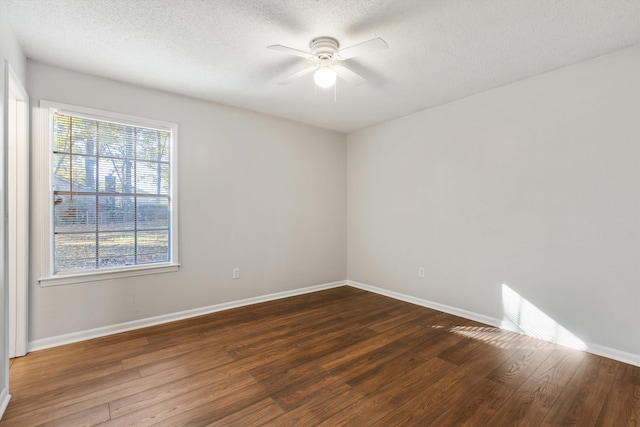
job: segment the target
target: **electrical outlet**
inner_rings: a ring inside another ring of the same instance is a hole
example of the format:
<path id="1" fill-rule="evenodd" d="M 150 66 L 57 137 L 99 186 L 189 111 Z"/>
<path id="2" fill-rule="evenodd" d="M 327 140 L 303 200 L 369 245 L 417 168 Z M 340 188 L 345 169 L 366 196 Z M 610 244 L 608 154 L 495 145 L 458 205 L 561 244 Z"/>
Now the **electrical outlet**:
<path id="1" fill-rule="evenodd" d="M 425 276 L 425 268 L 423 267 L 419 267 L 418 270 L 418 277 L 420 278 L 424 278 Z"/>
<path id="2" fill-rule="evenodd" d="M 233 279 L 239 279 L 240 277 L 240 269 L 238 268 L 234 268 L 233 271 Z"/>

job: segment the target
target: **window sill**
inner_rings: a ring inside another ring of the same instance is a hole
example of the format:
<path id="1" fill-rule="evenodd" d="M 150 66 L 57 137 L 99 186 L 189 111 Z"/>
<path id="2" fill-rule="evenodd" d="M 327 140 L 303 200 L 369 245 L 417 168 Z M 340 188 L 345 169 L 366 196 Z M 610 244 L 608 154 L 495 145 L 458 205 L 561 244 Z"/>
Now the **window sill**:
<path id="1" fill-rule="evenodd" d="M 41 287 L 55 286 L 115 279 L 146 275 L 175 272 L 179 270 L 181 264 L 163 264 L 161 265 L 145 266 L 122 269 L 116 269 L 82 273 L 66 274 L 40 278 L 39 283 Z"/>

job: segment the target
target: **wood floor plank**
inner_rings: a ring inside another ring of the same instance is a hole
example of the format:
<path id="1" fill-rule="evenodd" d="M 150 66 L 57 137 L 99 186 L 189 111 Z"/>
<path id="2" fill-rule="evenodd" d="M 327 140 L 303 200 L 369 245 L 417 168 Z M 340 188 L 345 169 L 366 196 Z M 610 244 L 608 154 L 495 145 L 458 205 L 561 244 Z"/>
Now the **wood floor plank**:
<path id="1" fill-rule="evenodd" d="M 120 361 L 114 361 L 102 364 L 98 364 L 80 369 L 74 370 L 71 375 L 62 376 L 62 375 L 50 376 L 43 378 L 39 376 L 37 381 L 27 382 L 16 381 L 16 384 L 12 387 L 12 391 L 22 396 L 33 396 L 47 392 L 48 393 L 71 386 L 81 384 L 90 380 L 103 377 L 123 371 L 122 365 Z M 52 377 L 57 379 L 51 382 Z"/>
<path id="2" fill-rule="evenodd" d="M 497 411 L 510 396 L 514 392 L 510 388 L 486 379 L 483 379 L 474 387 L 467 390 L 460 398 L 434 421 L 434 425 L 441 426 L 484 425 L 492 418 Z"/>
<path id="3" fill-rule="evenodd" d="M 383 417 L 371 425 L 376 427 L 397 426 L 425 426 L 429 425 L 456 402 L 464 391 L 475 386 L 482 378 L 463 368 L 454 370 L 434 383 L 424 388 L 421 392 L 417 393 L 402 404 L 394 408 Z"/>
<path id="4" fill-rule="evenodd" d="M 46 423 L 78 413 L 81 413 L 87 410 L 104 404 L 108 402 L 109 398 L 104 398 L 105 394 L 102 390 L 91 388 L 91 391 L 81 388 L 75 390 L 80 393 L 70 393 L 69 399 L 66 395 L 41 396 L 36 400 L 30 398 L 18 401 L 7 410 L 0 424 L 1 426 L 6 421 L 10 425 L 25 426 L 38 425 Z M 124 371 L 116 376 L 125 381 L 135 372 L 129 371 Z M 106 390 L 112 389 L 121 390 L 120 385 L 113 385 Z"/>
<path id="5" fill-rule="evenodd" d="M 376 421 L 403 404 L 416 394 L 455 370 L 455 366 L 437 358 L 431 358 L 426 361 L 417 365 L 394 378 L 378 378 L 377 387 L 370 387 L 364 390 L 362 386 L 353 388 L 366 396 L 352 406 L 323 421 L 320 425 L 368 425 Z"/>
<path id="6" fill-rule="evenodd" d="M 344 319 L 337 319 L 333 318 L 327 321 L 315 322 L 315 326 L 300 328 L 281 335 L 263 334 L 262 339 L 243 345 L 236 345 L 233 350 L 228 351 L 232 356 L 239 359 L 260 354 L 264 351 L 264 346 L 288 346 L 292 345 L 301 350 L 319 350 L 321 346 L 329 342 L 338 342 L 352 340 L 356 341 L 365 336 L 373 336 L 374 334 L 364 328 L 350 328 L 348 331 L 343 329 Z"/>
<path id="7" fill-rule="evenodd" d="M 17 394 L 8 407 L 0 424 L 6 420 L 18 423 L 15 425 L 35 425 L 53 420 L 109 402 L 111 393 L 117 395 L 128 392 L 127 384 L 140 378 L 139 372 L 133 371 L 124 371 L 105 377 L 100 378 L 68 389 L 59 390 L 54 393 L 47 393 L 24 397 Z M 150 379 L 155 383 L 158 379 Z"/>
<path id="8" fill-rule="evenodd" d="M 545 381 L 529 377 L 520 386 L 505 402 L 489 421 L 487 425 L 503 426 L 501 425 L 529 427 L 541 424 L 561 392 L 561 388 Z"/>
<path id="9" fill-rule="evenodd" d="M 640 367 L 629 365 L 620 365 L 615 381 L 608 395 L 598 418 L 596 425 L 600 427 L 617 426 L 640 426 Z"/>
<path id="10" fill-rule="evenodd" d="M 327 355 L 332 355 L 345 348 L 348 342 L 352 340 L 357 343 L 364 342 L 365 338 L 370 337 L 370 331 L 362 330 L 345 335 L 351 338 L 348 340 L 337 338 L 332 340 L 328 340 L 311 349 L 296 349 L 295 354 L 291 354 L 287 357 L 272 358 L 271 360 L 266 360 L 262 358 L 260 354 L 256 355 L 257 360 L 263 361 L 248 371 L 256 380 L 260 381 L 278 373 L 283 372 L 292 367 L 299 366 L 311 361 L 315 361 Z"/>
<path id="11" fill-rule="evenodd" d="M 75 413 L 46 423 L 46 427 L 67 427 L 71 426 L 76 427 L 90 427 L 98 425 L 110 420 L 109 406 L 105 404 L 94 408 L 90 408 L 84 411 Z"/>
<path id="12" fill-rule="evenodd" d="M 186 377 L 180 380 L 174 381 L 167 384 L 149 389 L 144 392 L 138 393 L 115 400 L 109 403 L 111 418 L 115 418 L 170 400 L 175 397 L 180 396 L 201 388 L 206 387 L 213 389 L 228 389 L 235 385 L 252 383 L 246 373 L 238 373 L 234 375 L 230 375 L 223 370 L 214 370 L 202 372 L 196 376 Z"/>
<path id="13" fill-rule="evenodd" d="M 345 318 L 341 317 L 337 318 L 333 318 L 328 321 L 306 327 L 303 329 L 297 328 L 293 331 L 297 336 L 290 343 L 301 349 L 310 349 L 322 344 L 328 340 L 336 340 L 348 343 L 349 339 L 347 336 L 353 336 L 353 342 L 368 337 L 375 336 L 374 332 L 363 326 L 359 326 L 353 325 L 344 327 L 347 322 Z"/>
<path id="14" fill-rule="evenodd" d="M 335 375 L 339 375 L 345 382 L 349 382 L 354 378 L 363 374 L 368 371 L 374 371 L 378 369 L 383 365 L 388 365 L 395 359 L 404 355 L 416 347 L 411 347 L 399 341 L 395 341 L 391 343 L 355 358 L 347 360 L 342 363 L 335 366 L 328 371 Z"/>
<path id="15" fill-rule="evenodd" d="M 55 357 L 39 357 L 32 363 L 30 358 L 21 358 L 25 363 L 16 364 L 16 366 L 12 372 L 12 378 L 22 384 L 27 384 L 65 375 L 75 375 L 76 372 L 92 368 L 99 364 L 108 364 L 114 362 L 121 362 L 122 358 L 144 353 L 148 350 L 147 345 L 148 341 L 144 338 L 122 343 L 110 345 L 103 349 L 85 351 L 79 352 L 72 348 L 72 352 L 66 358 L 63 353 L 57 353 Z M 68 363 L 70 358 L 75 362 L 72 364 Z"/>
<path id="16" fill-rule="evenodd" d="M 510 332 L 491 327 L 485 327 L 469 326 L 467 327 L 459 327 L 448 329 L 456 335 L 460 335 L 464 337 L 462 341 L 438 354 L 439 357 L 459 366 L 469 363 L 473 360 L 478 360 L 478 357 L 486 359 L 485 355 L 492 353 L 503 359 L 517 350 L 512 346 L 504 342 L 511 340 L 520 340 L 519 336 Z"/>
<path id="17" fill-rule="evenodd" d="M 124 370 L 138 367 L 150 363 L 174 357 L 181 354 L 192 352 L 196 346 L 199 348 L 206 347 L 207 345 L 216 343 L 215 337 L 211 337 L 203 339 L 195 337 L 190 341 L 168 347 L 163 348 L 156 350 L 147 351 L 142 354 L 138 354 L 134 356 L 124 358 L 121 360 Z"/>
<path id="18" fill-rule="evenodd" d="M 175 416 L 193 409 L 200 406 L 209 404 L 223 396 L 233 394 L 234 391 L 238 391 L 247 386 L 256 384 L 254 380 L 247 374 L 241 374 L 225 381 L 216 384 L 214 388 L 207 385 L 189 391 L 176 393 L 165 399 L 163 395 L 161 399 L 154 399 L 143 405 L 139 405 L 135 404 L 135 411 L 119 416 L 114 416 L 113 411 L 111 420 L 103 424 L 106 427 L 139 425 L 144 426 L 152 425 L 169 419 Z"/>
<path id="19" fill-rule="evenodd" d="M 258 425 L 262 425 L 271 427 L 300 426 L 309 426 L 316 425 L 325 420 L 330 418 L 339 412 L 354 405 L 365 396 L 353 390 L 347 385 L 343 383 L 334 389 L 332 395 L 324 394 L 315 396 L 310 400 L 302 405 L 295 408 L 278 417 Z"/>
<path id="20" fill-rule="evenodd" d="M 551 355 L 530 375 L 536 378 L 541 379 L 564 388 L 569 382 L 585 356 L 585 353 L 576 350 L 564 348 L 559 346 L 554 346 Z"/>
<path id="21" fill-rule="evenodd" d="M 491 380 L 515 389 L 519 388 L 531 375 L 549 356 L 551 352 L 551 346 L 541 343 L 528 347 L 524 347 L 520 348 L 510 357 L 506 360 L 487 376 Z"/>
<path id="22" fill-rule="evenodd" d="M 325 373 L 325 374 L 318 375 L 282 388 L 280 391 L 274 393 L 273 397 L 284 410 L 289 411 L 303 405 L 316 398 L 321 398 L 324 396 L 330 397 L 343 388 L 344 384 L 340 381 L 340 377 Z"/>
<path id="23" fill-rule="evenodd" d="M 640 368 L 551 344 L 434 310 L 346 286 L 219 312 L 36 352 L 10 361 L 10 383 L 12 398 L 2 420 L 0 427 L 45 425 L 158 426 L 309 426 L 313 425 L 402 426 L 486 425 L 491 426 L 640 426 Z"/>
<path id="24" fill-rule="evenodd" d="M 268 377 L 259 380 L 259 383 L 264 386 L 270 396 L 279 402 L 281 396 L 292 395 L 302 389 L 308 388 L 309 383 L 318 382 L 329 376 L 327 372 L 312 361 L 300 365 L 296 365 L 285 371 L 279 371 Z"/>
<path id="25" fill-rule="evenodd" d="M 483 342 L 481 346 L 474 349 L 476 350 L 463 356 L 465 360 L 458 366 L 463 366 L 468 368 L 477 375 L 484 376 L 488 376 L 500 366 L 504 364 L 516 354 L 524 349 L 529 348 L 518 342 L 521 336 L 514 334 L 513 340 L 508 340 L 508 343 L 501 339 L 500 342 L 493 341 Z M 536 339 L 528 345 L 534 346 L 537 345 Z M 519 381 L 514 378 L 514 382 Z"/>
<path id="26" fill-rule="evenodd" d="M 369 328 L 376 332 L 381 333 L 393 328 L 406 324 L 412 324 L 416 320 L 424 316 L 419 309 L 415 308 L 411 309 L 407 308 L 402 308 L 397 311 L 388 313 L 390 317 L 385 319 L 374 322 L 368 325 Z"/>
<path id="27" fill-rule="evenodd" d="M 601 410 L 605 402 L 621 364 L 609 359 L 587 354 L 573 376 L 572 381 L 566 386 L 556 402 L 547 415 L 546 420 L 558 425 L 569 425 L 592 426 L 597 423 Z"/>
<path id="28" fill-rule="evenodd" d="M 232 393 L 228 393 L 214 399 L 197 402 L 178 414 L 154 424 L 155 427 L 173 427 L 178 426 L 203 427 L 240 411 L 264 399 L 268 398 L 268 393 L 263 385 L 258 383 L 254 383 L 244 387 Z"/>
<path id="29" fill-rule="evenodd" d="M 268 421 L 280 415 L 284 414 L 284 412 L 273 399 L 268 398 L 218 420 L 207 425 L 207 427 L 243 427 L 249 425 L 258 425 Z"/>
<path id="30" fill-rule="evenodd" d="M 418 351 L 413 351 L 405 353 L 383 365 L 380 365 L 372 369 L 363 371 L 360 375 L 355 376 L 347 381 L 350 386 L 359 391 L 366 394 L 374 393 L 383 385 L 392 383 L 399 378 L 412 372 L 424 369 L 434 363 L 441 365 L 446 365 L 449 363 L 432 357 L 430 348 L 425 348 Z"/>
<path id="31" fill-rule="evenodd" d="M 37 396 L 33 399 L 23 399 L 19 396 L 19 401 L 11 407 L 16 409 L 18 418 L 46 417 L 51 420 L 57 412 L 72 411 L 94 406 L 105 402 L 109 402 L 133 395 L 144 395 L 148 390 L 178 381 L 181 379 L 212 368 L 216 361 L 205 360 L 193 365 L 181 366 L 151 375 L 143 378 L 137 369 L 125 371 L 107 378 L 94 380 L 82 385 L 58 391 L 54 394 L 48 393 L 41 396 Z M 231 369 L 225 369 L 226 373 L 231 375 Z M 235 371 L 242 372 L 242 368 Z M 14 416 L 12 411 L 9 416 Z"/>
<path id="32" fill-rule="evenodd" d="M 155 374 L 179 367 L 183 366 L 187 369 L 203 369 L 202 365 L 206 365 L 211 368 L 229 363 L 235 360 L 226 352 L 219 353 L 213 352 L 210 348 L 205 347 L 193 351 L 179 354 L 169 358 L 156 361 L 151 361 L 138 367 L 141 375 L 146 376 Z"/>
<path id="33" fill-rule="evenodd" d="M 384 332 L 355 344 L 344 347 L 328 355 L 326 355 L 318 359 L 318 364 L 325 369 L 329 370 L 341 364 L 382 347 L 403 337 L 420 328 L 417 326 L 397 326 Z"/>

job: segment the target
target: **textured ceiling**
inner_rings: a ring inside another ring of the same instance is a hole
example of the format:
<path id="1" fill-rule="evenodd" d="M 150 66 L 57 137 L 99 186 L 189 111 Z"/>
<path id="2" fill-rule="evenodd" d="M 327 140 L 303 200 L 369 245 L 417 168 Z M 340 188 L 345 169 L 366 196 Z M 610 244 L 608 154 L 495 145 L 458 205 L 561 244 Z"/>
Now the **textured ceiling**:
<path id="1" fill-rule="evenodd" d="M 263 112 L 343 132 L 347 132 L 447 102 L 606 53 L 640 42 L 640 0 L 249 0 L 0 0 L 0 12 L 6 15 L 26 55 L 32 59 L 96 75 Z M 336 103 L 331 90 L 314 90 L 311 74 L 286 86 L 276 82 L 303 67 L 307 60 L 266 49 L 266 45 L 281 44 L 308 51 L 309 42 L 320 35 L 336 37 L 343 48 L 379 36 L 389 44 L 389 49 L 349 60 L 349 65 L 368 80 L 366 84 L 354 87 L 338 81 Z"/>

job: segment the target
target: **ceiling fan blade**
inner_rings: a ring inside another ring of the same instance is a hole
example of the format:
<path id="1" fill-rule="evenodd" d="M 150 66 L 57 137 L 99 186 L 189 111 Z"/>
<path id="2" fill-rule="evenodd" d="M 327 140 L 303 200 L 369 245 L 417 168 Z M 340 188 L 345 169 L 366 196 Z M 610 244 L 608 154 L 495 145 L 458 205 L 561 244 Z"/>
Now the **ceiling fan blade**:
<path id="1" fill-rule="evenodd" d="M 351 85 L 356 86 L 364 84 L 366 81 L 364 78 L 355 72 L 348 68 L 343 65 L 334 64 L 332 68 L 336 72 L 337 76 L 344 80 Z"/>
<path id="2" fill-rule="evenodd" d="M 346 60 L 357 56 L 370 53 L 388 48 L 388 44 L 382 39 L 378 37 L 343 49 L 339 50 L 336 59 Z"/>
<path id="3" fill-rule="evenodd" d="M 317 65 L 312 65 L 298 71 L 294 73 L 282 80 L 278 82 L 279 85 L 283 85 L 288 84 L 295 80 L 312 72 L 317 69 Z"/>
<path id="4" fill-rule="evenodd" d="M 308 59 L 312 59 L 316 57 L 312 54 L 313 53 L 303 51 L 293 48 L 277 44 L 278 45 L 271 45 L 266 48 L 270 49 L 290 54 Z"/>

